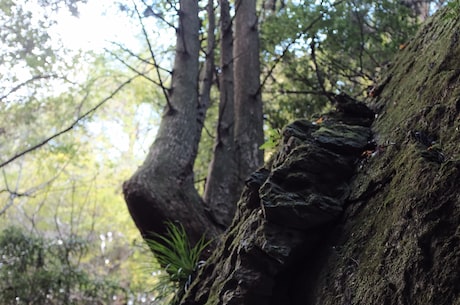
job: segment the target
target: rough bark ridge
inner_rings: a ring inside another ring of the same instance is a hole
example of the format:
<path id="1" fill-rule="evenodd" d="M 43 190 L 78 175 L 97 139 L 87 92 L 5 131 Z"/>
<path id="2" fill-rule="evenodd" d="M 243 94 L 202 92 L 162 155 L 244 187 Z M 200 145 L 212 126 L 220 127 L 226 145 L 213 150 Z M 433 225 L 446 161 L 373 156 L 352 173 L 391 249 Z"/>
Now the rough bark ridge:
<path id="1" fill-rule="evenodd" d="M 271 164 L 253 174 L 247 182 L 233 223 L 222 239 L 221 244 L 200 271 L 180 304 L 319 304 L 421 304 L 460 304 L 460 157 L 460 22 L 446 18 L 446 9 L 427 22 L 418 34 L 399 55 L 373 92 L 371 103 L 378 116 L 372 127 L 375 143 L 369 147 L 369 115 L 357 120 L 355 110 L 365 111 L 361 104 L 352 107 L 353 102 L 342 96 L 337 97 L 341 111 L 329 114 L 326 121 L 319 126 L 300 120 L 289 125 L 285 130 L 280 150 Z M 364 149 L 364 159 L 354 162 Z"/>
<path id="2" fill-rule="evenodd" d="M 273 159 L 271 164 L 255 172 L 247 181 L 238 208 L 238 212 L 219 249 L 202 270 L 199 279 L 191 289 L 182 304 L 272 304 L 276 300 L 284 304 L 284 296 L 280 295 L 279 282 L 283 282 L 293 264 L 303 256 L 308 256 L 321 242 L 325 234 L 329 231 L 328 226 L 338 218 L 342 211 L 350 190 L 348 184 L 354 172 L 355 162 L 365 149 L 370 148 L 371 131 L 369 127 L 374 114 L 361 103 L 338 96 L 337 101 L 340 105 L 347 104 L 341 113 L 331 113 L 326 121 L 319 125 L 303 120 L 296 121 L 284 129 L 281 149 Z M 331 119 L 333 117 L 351 118 L 356 125 L 351 125 Z M 368 111 L 355 115 L 347 112 L 350 110 L 363 108 Z"/>

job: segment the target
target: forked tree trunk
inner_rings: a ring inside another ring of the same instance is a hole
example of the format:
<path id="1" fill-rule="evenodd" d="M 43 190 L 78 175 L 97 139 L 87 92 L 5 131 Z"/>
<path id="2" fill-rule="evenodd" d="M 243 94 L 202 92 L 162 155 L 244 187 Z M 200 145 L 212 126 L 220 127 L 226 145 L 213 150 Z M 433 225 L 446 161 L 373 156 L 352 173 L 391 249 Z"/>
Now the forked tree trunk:
<path id="1" fill-rule="evenodd" d="M 150 232 L 165 233 L 165 221 L 174 221 L 183 225 L 193 244 L 206 234 L 209 239 L 218 236 L 229 224 L 233 216 L 236 200 L 248 175 L 262 164 L 263 153 L 259 148 L 263 141 L 262 116 L 259 75 L 259 51 L 257 21 L 255 1 L 237 1 L 235 24 L 235 44 L 232 51 L 231 20 L 227 1 L 222 1 L 222 61 L 221 100 L 218 136 L 213 163 L 211 167 L 205 194 L 207 207 L 194 187 L 193 165 L 196 157 L 204 120 L 209 103 L 213 66 L 214 29 L 212 0 L 208 4 L 210 22 L 208 36 L 208 47 L 201 81 L 201 92 L 198 87 L 200 41 L 199 36 L 200 26 L 198 0 L 181 0 L 180 4 L 179 21 L 172 87 L 169 93 L 169 102 L 161 121 L 157 136 L 144 163 L 130 179 L 124 183 L 123 190 L 130 213 L 144 238 L 152 238 Z M 233 76 L 237 80 L 233 89 Z"/>
<path id="2" fill-rule="evenodd" d="M 202 128 L 204 122 L 198 119 L 203 110 L 198 97 L 199 53 L 200 48 L 199 33 L 200 26 L 198 0 L 180 0 L 179 23 L 172 86 L 169 95 L 170 106 L 165 109 L 156 138 L 143 164 L 129 180 L 124 183 L 123 190 L 128 207 L 132 217 L 144 238 L 151 238 L 150 232 L 165 233 L 165 221 L 173 221 L 181 223 L 186 230 L 192 243 L 196 242 L 204 233 L 210 238 L 217 236 L 221 231 L 206 216 L 202 200 L 194 186 L 193 166 L 196 156 Z"/>

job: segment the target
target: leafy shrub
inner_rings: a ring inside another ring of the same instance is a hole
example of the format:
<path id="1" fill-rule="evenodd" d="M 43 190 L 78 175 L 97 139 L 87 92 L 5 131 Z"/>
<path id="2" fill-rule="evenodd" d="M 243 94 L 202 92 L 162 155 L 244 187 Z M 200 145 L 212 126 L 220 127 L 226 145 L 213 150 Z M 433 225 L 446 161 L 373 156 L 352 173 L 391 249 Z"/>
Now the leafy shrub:
<path id="1" fill-rule="evenodd" d="M 124 293 L 123 289 L 115 282 L 105 279 L 100 279 L 84 270 L 80 266 L 79 261 L 88 251 L 89 242 L 75 237 L 64 240 L 47 239 L 24 231 L 16 227 L 9 227 L 0 234 L 0 304 L 32 304 L 36 305 L 47 304 L 109 304 L 115 296 Z"/>

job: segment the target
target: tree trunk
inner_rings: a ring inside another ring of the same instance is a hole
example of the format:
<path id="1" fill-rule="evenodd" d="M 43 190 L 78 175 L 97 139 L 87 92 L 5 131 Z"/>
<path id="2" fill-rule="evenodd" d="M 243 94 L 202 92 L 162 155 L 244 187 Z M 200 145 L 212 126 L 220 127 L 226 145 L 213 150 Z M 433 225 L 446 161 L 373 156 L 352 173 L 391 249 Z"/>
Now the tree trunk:
<path id="1" fill-rule="evenodd" d="M 207 111 L 209 107 L 211 99 L 211 88 L 213 84 L 214 73 L 215 65 L 215 55 L 214 57 L 215 49 L 215 15 L 214 11 L 213 0 L 209 0 L 207 6 L 208 23 L 207 36 L 207 42 L 204 66 L 201 75 L 201 84 L 199 100 L 198 116 L 199 126 L 201 126 L 200 133 L 205 120 Z"/>
<path id="2" fill-rule="evenodd" d="M 200 26 L 198 0 L 180 0 L 179 22 L 172 86 L 169 93 L 169 102 L 170 106 L 165 109 L 156 138 L 143 164 L 129 180 L 124 183 L 123 190 L 128 207 L 132 217 L 144 238 L 151 238 L 150 232 L 155 232 L 160 234 L 165 232 L 165 221 L 172 221 L 181 223 L 186 230 L 192 243 L 198 241 L 204 233 L 209 239 L 217 236 L 221 231 L 206 216 L 202 200 L 194 186 L 193 166 L 199 144 L 203 121 L 197 119 L 203 110 L 198 97 L 199 53 L 200 48 L 199 33 Z"/>
<path id="3" fill-rule="evenodd" d="M 312 123 L 305 120 L 296 121 L 284 129 L 282 143 L 272 163 L 252 174 L 247 181 L 234 221 L 222 238 L 222 242 L 198 274 L 180 304 L 189 305 L 270 305 L 307 305 L 380 304 L 393 305 L 460 304 L 460 159 L 460 101 L 460 23 L 454 18 L 448 18 L 445 8 L 425 25 L 394 61 L 369 103 L 378 115 L 374 123 L 369 126 L 374 116 L 364 105 L 343 95 L 335 96 L 338 112 L 328 113 L 322 123 Z"/>
<path id="4" fill-rule="evenodd" d="M 219 114 L 217 126 L 217 134 L 213 154 L 213 158 L 210 164 L 204 196 L 204 199 L 208 209 L 211 213 L 218 224 L 225 228 L 231 223 L 236 209 L 236 202 L 239 196 L 237 189 L 242 189 L 238 185 L 238 170 L 236 161 L 234 135 L 234 125 L 235 121 L 234 104 L 233 61 L 233 38 L 232 23 L 229 4 L 227 0 L 220 0 L 220 32 L 221 36 L 220 45 L 220 63 L 221 71 L 219 75 L 220 102 L 219 103 Z"/>
<path id="5" fill-rule="evenodd" d="M 263 161 L 263 151 L 259 148 L 263 143 L 263 114 L 260 87 L 260 71 L 259 48 L 258 23 L 256 11 L 256 0 L 237 0 L 235 5 L 236 9 L 235 17 L 234 62 L 235 98 L 235 131 L 234 135 L 236 146 L 236 150 L 238 166 L 238 177 L 241 185 L 249 175 L 252 172 L 262 165 Z"/>

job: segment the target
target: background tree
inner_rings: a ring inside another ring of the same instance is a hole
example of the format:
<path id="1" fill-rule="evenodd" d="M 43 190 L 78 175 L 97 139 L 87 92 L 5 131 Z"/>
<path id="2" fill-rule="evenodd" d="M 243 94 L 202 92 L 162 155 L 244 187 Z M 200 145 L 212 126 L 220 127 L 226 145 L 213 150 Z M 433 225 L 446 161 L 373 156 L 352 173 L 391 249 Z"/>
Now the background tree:
<path id="1" fill-rule="evenodd" d="M 260 51 L 259 42 L 258 19 L 256 9 L 256 1 L 235 1 L 235 13 L 234 58 L 234 78 L 235 118 L 234 139 L 236 146 L 238 170 L 238 174 L 240 181 L 244 181 L 249 175 L 253 171 L 262 165 L 263 161 L 263 152 L 260 148 L 263 142 L 263 114 L 261 96 L 260 75 L 260 61 L 259 57 Z M 242 182 L 236 191 L 241 191 Z"/>
<path id="2" fill-rule="evenodd" d="M 230 14 L 230 7 L 229 2 L 225 0 L 219 1 L 220 13 L 220 24 L 219 28 L 220 36 L 220 61 L 219 65 L 220 69 L 219 78 L 219 106 L 215 140 L 212 158 L 209 165 L 209 171 L 206 181 L 204 196 L 204 200 L 206 207 L 211 213 L 218 224 L 224 227 L 228 226 L 231 221 L 235 211 L 235 203 L 239 196 L 234 190 L 238 189 L 239 182 L 236 150 L 234 138 L 235 114 L 234 105 L 233 40 L 232 18 Z"/>
<path id="3" fill-rule="evenodd" d="M 200 73 L 199 6 L 179 2 L 176 54 L 170 88 L 160 83 L 165 93 L 166 107 L 159 132 L 146 160 L 136 173 L 124 184 L 124 194 L 131 213 L 143 236 L 148 238 L 149 232 L 165 232 L 164 221 L 173 220 L 183 224 L 194 243 L 205 233 L 210 237 L 218 235 L 230 222 L 235 202 L 228 194 L 240 190 L 248 174 L 262 164 L 262 152 L 259 148 L 263 141 L 261 91 L 268 90 L 267 119 L 277 129 L 287 122 L 287 117 L 311 116 L 313 112 L 327 107 L 332 93 L 346 92 L 357 97 L 364 96 L 367 89 L 378 81 L 377 68 L 381 68 L 391 53 L 397 50 L 418 23 L 403 6 L 389 1 L 376 6 L 369 2 L 324 2 L 307 5 L 283 3 L 274 11 L 264 17 L 263 47 L 262 57 L 266 63 L 261 83 L 259 77 L 259 60 L 258 19 L 255 1 L 235 2 L 232 55 L 227 57 L 231 40 L 225 40 L 228 30 L 227 4 L 224 0 L 221 4 L 221 64 L 217 76 L 224 80 L 220 84 L 221 101 L 214 158 L 207 178 L 203 201 L 196 188 L 193 167 L 196 157 L 209 100 L 210 85 L 213 80 L 209 75 L 213 60 L 214 10 L 209 10 L 213 2 L 207 3 L 208 15 L 207 47 L 202 60 L 204 70 Z M 225 144 L 223 140 L 224 127 L 234 140 Z M 227 69 L 229 64 L 228 57 L 233 65 L 233 85 Z M 293 102 L 285 103 L 287 95 L 298 95 Z M 221 168 L 228 170 L 228 174 L 218 170 L 220 161 L 227 164 Z M 228 163 L 218 156 L 225 149 Z M 229 103 L 233 98 L 234 104 L 233 112 Z M 290 108 L 279 111 L 285 105 Z M 237 167 L 236 172 L 229 167 Z M 398 11 L 397 15 L 389 14 Z M 200 74 L 202 82 L 198 82 Z"/>

